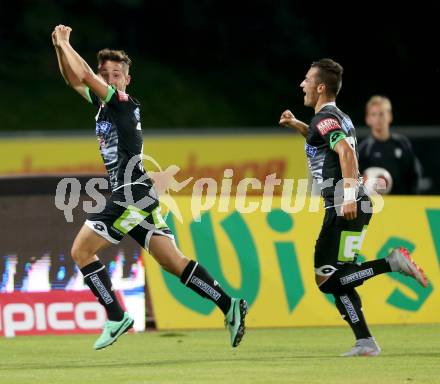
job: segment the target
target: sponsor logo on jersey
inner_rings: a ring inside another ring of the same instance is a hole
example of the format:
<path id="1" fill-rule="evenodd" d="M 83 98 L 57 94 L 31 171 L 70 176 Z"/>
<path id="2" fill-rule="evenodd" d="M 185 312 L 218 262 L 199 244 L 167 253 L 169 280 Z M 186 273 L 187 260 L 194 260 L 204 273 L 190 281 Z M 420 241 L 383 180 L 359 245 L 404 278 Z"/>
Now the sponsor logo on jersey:
<path id="1" fill-rule="evenodd" d="M 118 90 L 117 92 L 118 94 L 118 100 L 123 102 L 127 102 L 129 97 L 127 93 Z"/>
<path id="2" fill-rule="evenodd" d="M 401 148 L 396 148 L 394 152 L 395 153 L 395 157 L 397 158 L 401 158 L 402 156 L 403 151 L 402 150 Z"/>
<path id="3" fill-rule="evenodd" d="M 341 127 L 339 123 L 336 119 L 332 118 L 326 118 L 318 122 L 316 126 L 322 136 L 334 130 L 341 129 Z"/>
<path id="4" fill-rule="evenodd" d="M 96 135 L 100 136 L 103 135 L 107 135 L 110 130 L 112 126 L 112 123 L 107 121 L 100 121 L 96 123 Z"/>
<path id="5" fill-rule="evenodd" d="M 312 158 L 316 156 L 317 151 L 317 147 L 312 146 L 307 143 L 305 145 L 305 151 L 307 156 Z"/>

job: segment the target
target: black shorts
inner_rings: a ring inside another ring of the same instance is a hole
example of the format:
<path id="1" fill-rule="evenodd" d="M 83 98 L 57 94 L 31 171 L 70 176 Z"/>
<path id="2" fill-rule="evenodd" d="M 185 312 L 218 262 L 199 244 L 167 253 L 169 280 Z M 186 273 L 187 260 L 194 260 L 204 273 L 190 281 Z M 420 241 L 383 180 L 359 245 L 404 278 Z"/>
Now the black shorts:
<path id="1" fill-rule="evenodd" d="M 343 216 L 338 216 L 335 207 L 326 208 L 323 224 L 318 238 L 316 242 L 314 259 L 315 273 L 322 276 L 327 276 L 332 274 L 341 264 L 354 262 L 357 255 L 360 251 L 372 213 L 364 212 L 366 206 L 371 207 L 371 202 L 368 196 L 363 196 L 357 203 L 357 217 L 353 220 L 345 220 Z M 360 209 L 364 206 L 364 210 Z"/>
<path id="2" fill-rule="evenodd" d="M 120 242 L 124 236 L 128 234 L 147 250 L 151 237 L 153 234 L 166 236 L 174 240 L 174 235 L 167 225 L 161 214 L 158 196 L 153 187 L 143 184 L 133 184 L 114 191 L 106 202 L 103 212 L 90 214 L 85 224 L 98 234 L 110 242 L 116 244 Z"/>

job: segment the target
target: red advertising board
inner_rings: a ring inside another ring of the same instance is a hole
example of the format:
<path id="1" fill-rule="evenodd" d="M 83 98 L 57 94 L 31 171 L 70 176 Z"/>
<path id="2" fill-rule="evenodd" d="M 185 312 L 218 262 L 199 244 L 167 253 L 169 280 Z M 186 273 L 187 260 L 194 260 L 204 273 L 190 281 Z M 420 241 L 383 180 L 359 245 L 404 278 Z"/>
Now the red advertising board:
<path id="1" fill-rule="evenodd" d="M 40 178 L 20 182 L 32 189 L 35 195 L 3 195 L 4 189 L 0 188 L 0 214 L 11 219 L 0 223 L 0 336 L 12 337 L 20 335 L 94 333 L 101 332 L 103 324 L 107 317 L 103 309 L 84 282 L 83 275 L 70 256 L 72 242 L 88 215 L 79 208 L 74 211 L 74 222 L 66 222 L 63 212 L 57 209 L 54 204 L 54 192 L 57 186 L 51 184 L 45 189 L 38 189 L 40 185 Z M 99 252 L 99 258 L 105 267 L 122 304 L 133 317 L 135 331 L 145 331 L 145 274 L 140 246 L 128 236 L 118 244 L 113 245 Z M 80 196 L 84 200 L 88 196 Z"/>
<path id="2" fill-rule="evenodd" d="M 58 291 L 51 291 L 47 292 L 16 292 L 0 294 L 0 336 L 10 337 L 18 335 L 96 333 L 101 332 L 106 316 L 105 311 L 90 291 L 76 291 L 72 292 Z"/>

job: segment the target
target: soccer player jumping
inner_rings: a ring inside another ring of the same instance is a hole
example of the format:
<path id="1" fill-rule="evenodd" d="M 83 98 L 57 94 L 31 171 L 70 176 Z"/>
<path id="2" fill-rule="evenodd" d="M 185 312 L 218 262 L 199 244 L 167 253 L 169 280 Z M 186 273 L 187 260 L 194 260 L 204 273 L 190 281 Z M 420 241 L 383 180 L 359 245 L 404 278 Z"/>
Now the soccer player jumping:
<path id="1" fill-rule="evenodd" d="M 382 273 L 399 272 L 412 277 L 423 286 L 427 287 L 427 280 L 423 272 L 414 262 L 405 248 L 395 248 L 383 259 L 359 263 L 356 259 L 365 236 L 368 224 L 371 218 L 371 202 L 364 190 L 358 169 L 358 155 L 355 129 L 350 118 L 337 107 L 335 101 L 342 84 L 343 66 L 330 59 L 322 59 L 312 64 L 300 86 L 304 93 L 304 105 L 315 109 L 315 114 L 309 126 L 296 118 L 289 109 L 282 113 L 279 123 L 295 129 L 306 138 L 305 149 L 310 171 L 315 181 L 320 186 L 326 209 L 322 227 L 315 246 L 314 262 L 316 283 L 322 292 L 332 294 L 337 308 L 354 333 L 356 340 L 355 346 L 341 356 L 377 356 L 381 349 L 370 333 L 363 314 L 361 300 L 355 288 L 367 280 Z"/>
<path id="2" fill-rule="evenodd" d="M 161 215 L 158 197 L 151 180 L 144 170 L 142 160 L 143 142 L 140 119 L 140 103 L 125 92 L 131 78 L 128 71 L 132 60 L 122 51 L 103 49 L 98 54 L 98 74 L 94 73 L 88 65 L 72 47 L 69 42 L 71 28 L 59 24 L 52 33 L 52 41 L 55 48 L 61 73 L 66 82 L 85 99 L 97 108 L 96 129 L 101 155 L 109 175 L 112 193 L 103 211 L 99 213 L 91 214 L 75 238 L 72 248 L 72 258 L 83 274 L 86 283 L 100 302 L 105 308 L 108 317 L 101 335 L 94 344 L 94 349 L 101 349 L 110 345 L 133 326 L 133 318 L 123 310 L 113 291 L 112 284 L 103 264 L 99 260 L 96 254 L 106 247 L 120 242 L 124 236 L 128 234 L 147 250 L 164 269 L 177 276 L 184 285 L 203 297 L 213 301 L 225 315 L 225 322 L 229 330 L 233 348 L 239 345 L 245 331 L 245 318 L 247 311 L 247 304 L 244 299 L 232 298 L 225 293 L 218 283 L 198 262 L 186 258 L 176 246 L 173 235 Z"/>

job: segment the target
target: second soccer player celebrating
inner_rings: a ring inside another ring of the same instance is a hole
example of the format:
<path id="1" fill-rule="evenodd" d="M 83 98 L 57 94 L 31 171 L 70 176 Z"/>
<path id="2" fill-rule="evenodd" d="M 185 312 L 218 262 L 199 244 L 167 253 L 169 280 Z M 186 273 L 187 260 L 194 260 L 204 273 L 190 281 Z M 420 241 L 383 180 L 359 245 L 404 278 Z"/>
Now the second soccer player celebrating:
<path id="1" fill-rule="evenodd" d="M 316 282 L 321 292 L 333 294 L 337 309 L 350 326 L 356 338 L 355 346 L 342 356 L 374 356 L 380 354 L 380 348 L 368 329 L 362 310 L 361 300 L 355 288 L 368 279 L 383 273 L 396 272 L 411 276 L 424 286 L 428 284 L 422 270 L 417 266 L 404 248 L 396 248 L 384 259 L 358 263 L 356 259 L 361 247 L 371 215 L 371 203 L 363 188 L 358 169 L 356 133 L 350 118 L 337 107 L 335 101 L 341 87 L 343 67 L 331 59 L 322 59 L 312 64 L 300 86 L 305 94 L 304 105 L 315 109 L 315 115 L 309 125 L 299 121 L 288 109 L 282 113 L 279 123 L 295 129 L 306 138 L 305 150 L 310 170 L 314 179 L 320 186 L 326 210 L 322 227 L 316 243 L 314 259 Z"/>
<path id="2" fill-rule="evenodd" d="M 72 258 L 81 270 L 86 283 L 107 311 L 108 319 L 101 335 L 94 345 L 94 349 L 101 349 L 110 345 L 133 325 L 133 320 L 129 314 L 123 311 L 113 291 L 111 282 L 105 268 L 96 255 L 102 249 L 112 244 L 117 244 L 127 233 L 150 253 L 164 269 L 180 278 L 183 284 L 201 296 L 213 301 L 225 315 L 225 322 L 230 332 L 232 346 L 236 347 L 242 339 L 245 329 L 245 316 L 247 312 L 247 302 L 243 299 L 231 298 L 200 264 L 187 258 L 177 249 L 173 235 L 160 214 L 159 201 L 151 181 L 145 173 L 142 162 L 143 141 L 140 120 L 140 104 L 125 92 L 127 86 L 130 82 L 129 68 L 131 61 L 124 52 L 106 49 L 98 52 L 98 74 L 94 73 L 88 65 L 72 47 L 69 42 L 71 28 L 59 24 L 52 33 L 52 39 L 56 52 L 60 70 L 67 84 L 97 108 L 96 123 L 96 132 L 102 157 L 109 175 L 112 193 L 103 211 L 90 216 L 76 237 L 72 249 Z"/>

